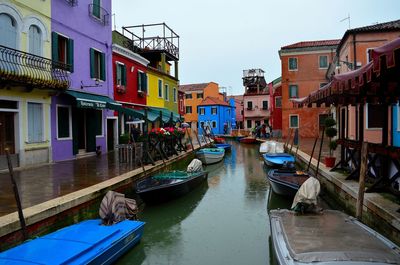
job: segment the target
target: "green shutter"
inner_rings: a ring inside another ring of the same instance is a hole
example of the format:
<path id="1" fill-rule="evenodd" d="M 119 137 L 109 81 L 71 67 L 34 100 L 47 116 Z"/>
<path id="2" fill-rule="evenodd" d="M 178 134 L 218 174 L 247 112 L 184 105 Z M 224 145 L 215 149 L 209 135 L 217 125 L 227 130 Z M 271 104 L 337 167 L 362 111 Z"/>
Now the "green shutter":
<path id="1" fill-rule="evenodd" d="M 143 76 L 142 81 L 143 79 L 142 84 L 142 91 L 146 92 L 147 94 L 147 75 L 146 73 L 142 73 L 142 78 Z"/>
<path id="2" fill-rule="evenodd" d="M 142 73 L 138 71 L 137 74 L 137 91 L 140 91 L 142 87 L 142 81 L 143 83 L 142 77 Z"/>
<path id="3" fill-rule="evenodd" d="M 93 15 L 97 17 L 98 18 L 100 18 L 100 0 L 93 0 Z"/>
<path id="4" fill-rule="evenodd" d="M 121 77 L 122 79 L 121 81 L 123 86 L 126 86 L 127 82 L 127 76 L 126 65 L 123 65 L 122 68 L 122 73 Z"/>
<path id="5" fill-rule="evenodd" d="M 56 62 L 58 62 L 59 58 L 58 60 L 58 34 L 56 32 L 52 32 L 52 60 Z"/>
<path id="6" fill-rule="evenodd" d="M 106 81 L 106 75 L 105 58 L 105 53 L 100 53 L 100 79 L 104 81 Z"/>
<path id="7" fill-rule="evenodd" d="M 74 72 L 74 40 L 72 39 L 68 39 L 67 56 L 67 62 L 69 65 L 69 70 L 71 73 Z"/>
<path id="8" fill-rule="evenodd" d="M 95 63 L 94 61 L 95 59 L 95 50 L 91 48 L 90 49 L 90 76 L 91 78 L 95 78 L 95 65 L 94 67 Z"/>

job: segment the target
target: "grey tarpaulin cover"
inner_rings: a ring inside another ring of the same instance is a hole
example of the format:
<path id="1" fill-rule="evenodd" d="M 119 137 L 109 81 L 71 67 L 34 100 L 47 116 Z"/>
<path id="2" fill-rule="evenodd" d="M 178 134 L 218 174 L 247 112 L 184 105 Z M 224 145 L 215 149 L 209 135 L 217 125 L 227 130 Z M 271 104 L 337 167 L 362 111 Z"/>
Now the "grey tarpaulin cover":
<path id="1" fill-rule="evenodd" d="M 301 186 L 297 192 L 294 199 L 292 206 L 292 210 L 298 203 L 302 203 L 310 205 L 317 205 L 317 198 L 320 192 L 320 185 L 319 181 L 315 178 L 313 177 L 309 177 Z"/>
<path id="2" fill-rule="evenodd" d="M 202 166 L 202 162 L 198 159 L 194 158 L 196 159 L 193 159 L 189 165 L 188 164 L 187 171 L 188 173 L 193 172 L 198 172 L 203 170 Z"/>
<path id="3" fill-rule="evenodd" d="M 104 197 L 100 205 L 99 214 L 102 220 L 104 225 L 111 225 L 117 223 L 126 219 L 136 219 L 136 215 L 138 211 L 137 205 L 134 199 L 125 198 L 126 195 L 112 191 L 108 191 Z"/>

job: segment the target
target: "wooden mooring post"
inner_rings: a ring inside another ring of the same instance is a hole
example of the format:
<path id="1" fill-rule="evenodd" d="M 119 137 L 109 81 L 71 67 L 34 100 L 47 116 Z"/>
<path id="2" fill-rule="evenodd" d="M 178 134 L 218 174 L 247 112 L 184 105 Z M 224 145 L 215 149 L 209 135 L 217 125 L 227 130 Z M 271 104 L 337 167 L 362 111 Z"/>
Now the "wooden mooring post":
<path id="1" fill-rule="evenodd" d="M 356 209 L 356 218 L 359 220 L 363 219 L 362 218 L 363 202 L 364 198 L 365 186 L 365 178 L 367 173 L 368 167 L 368 142 L 362 142 L 361 157 L 360 173 L 359 178 L 359 186 L 357 202 Z"/>

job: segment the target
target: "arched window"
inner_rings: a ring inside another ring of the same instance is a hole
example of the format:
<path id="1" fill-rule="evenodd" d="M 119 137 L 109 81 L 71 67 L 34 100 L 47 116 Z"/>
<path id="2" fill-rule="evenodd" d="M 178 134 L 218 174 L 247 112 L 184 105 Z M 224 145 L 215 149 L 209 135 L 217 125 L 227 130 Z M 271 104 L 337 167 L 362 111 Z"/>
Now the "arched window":
<path id="1" fill-rule="evenodd" d="M 42 35 L 41 31 L 38 26 L 32 25 L 31 25 L 29 29 L 29 53 L 31 53 L 35 55 L 40 56 L 42 55 Z"/>
<path id="2" fill-rule="evenodd" d="M 16 49 L 17 35 L 17 29 L 15 20 L 10 16 L 4 13 L 1 13 L 0 16 L 0 45 L 7 46 L 7 47 Z"/>

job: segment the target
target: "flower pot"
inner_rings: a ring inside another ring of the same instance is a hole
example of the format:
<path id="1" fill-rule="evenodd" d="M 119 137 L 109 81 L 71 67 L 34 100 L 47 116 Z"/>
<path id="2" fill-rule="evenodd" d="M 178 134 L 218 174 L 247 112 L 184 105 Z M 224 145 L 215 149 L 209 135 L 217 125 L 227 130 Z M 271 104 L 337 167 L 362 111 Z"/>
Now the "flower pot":
<path id="1" fill-rule="evenodd" d="M 334 157 L 325 157 L 325 163 L 326 167 L 328 167 L 332 168 L 335 164 L 335 162 L 336 158 Z"/>

